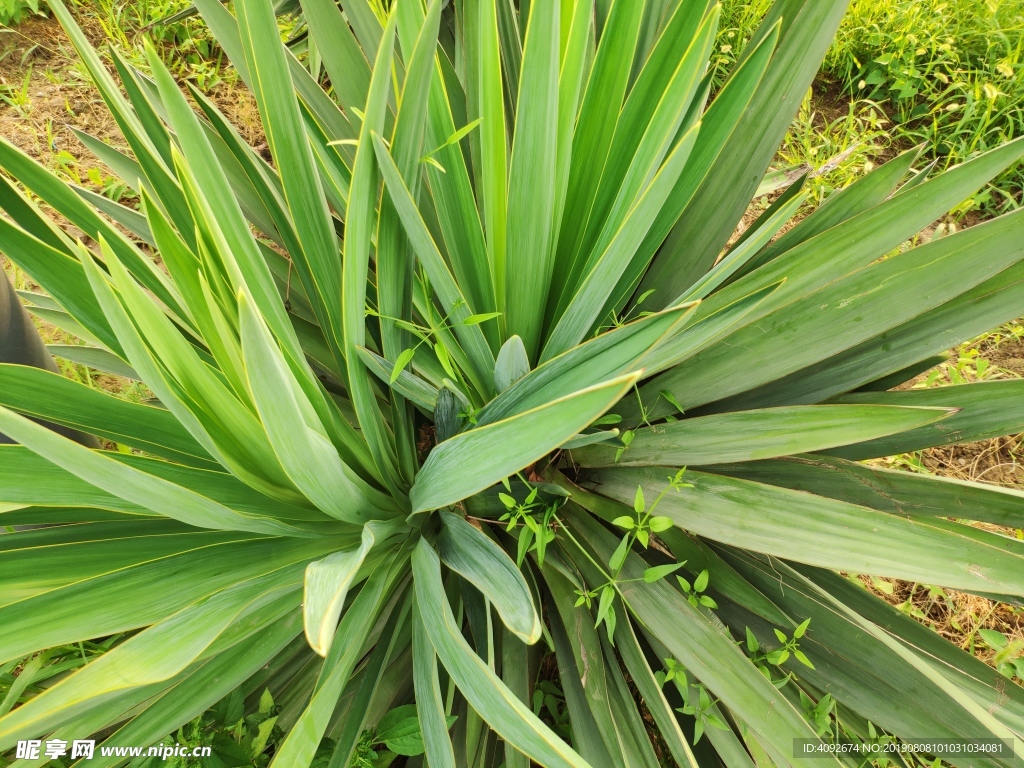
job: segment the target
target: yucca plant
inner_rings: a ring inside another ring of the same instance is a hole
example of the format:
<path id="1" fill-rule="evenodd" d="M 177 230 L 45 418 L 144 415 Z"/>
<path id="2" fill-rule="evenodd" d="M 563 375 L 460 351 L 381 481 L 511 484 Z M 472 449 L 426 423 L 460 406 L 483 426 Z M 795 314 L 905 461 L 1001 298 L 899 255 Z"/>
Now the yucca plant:
<path id="1" fill-rule="evenodd" d="M 104 746 L 156 744 L 225 699 L 278 719 L 274 766 L 345 765 L 390 733 L 405 732 L 410 766 L 740 766 L 861 764 L 820 745 L 923 738 L 1003 738 L 1005 751 L 940 755 L 954 766 L 1021 765 L 1024 690 L 864 589 L 856 575 L 874 574 L 1014 601 L 1024 594 L 1024 545 L 992 529 L 1024 527 L 1024 494 L 881 468 L 859 460 L 1024 431 L 1024 381 L 894 391 L 953 345 L 1019 315 L 1024 297 L 1024 218 L 1018 212 L 912 248 L 902 245 L 1024 155 L 1018 140 L 931 179 L 912 172 L 913 150 L 881 165 L 787 230 L 803 201 L 797 183 L 731 241 L 844 13 L 844 0 L 778 0 L 721 90 L 710 96 L 706 74 L 719 12 L 709 0 L 454 0 L 302 0 L 302 9 L 327 74 L 321 83 L 284 47 L 270 0 L 198 1 L 199 10 L 258 102 L 273 162 L 248 147 L 213 103 L 193 90 L 194 107 L 151 51 L 152 79 L 112 54 L 118 85 L 59 0 L 51 2 L 123 132 L 130 156 L 85 135 L 82 140 L 141 196 L 141 213 L 64 184 L 5 141 L 0 247 L 44 289 L 31 302 L 93 348 L 91 357 L 146 383 L 155 398 L 137 405 L 38 369 L 0 365 L 0 430 L 21 444 L 0 448 L 0 525 L 38 527 L 0 537 L 0 662 L 9 672 L 45 649 L 101 639 L 106 652 L 67 666 L 32 697 L 15 692 L 0 723 L 0 751 L 28 738 L 99 739 Z M 102 439 L 107 450 L 88 449 L 39 426 L 27 416 L 76 428 Z M 87 236 L 84 244 L 51 222 L 50 209 Z"/>

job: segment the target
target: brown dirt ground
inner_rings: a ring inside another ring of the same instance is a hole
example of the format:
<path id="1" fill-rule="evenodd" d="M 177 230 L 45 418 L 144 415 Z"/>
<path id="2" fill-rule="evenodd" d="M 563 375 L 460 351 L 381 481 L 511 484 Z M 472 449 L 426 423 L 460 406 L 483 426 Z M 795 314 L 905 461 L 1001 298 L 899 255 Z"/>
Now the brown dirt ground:
<path id="1" fill-rule="evenodd" d="M 981 659 L 990 661 L 994 652 L 978 642 L 977 630 L 984 628 L 998 630 L 1013 640 L 1024 640 L 1024 609 L 951 590 L 932 590 L 927 587 L 900 581 L 884 584 L 865 579 L 870 588 L 963 648 L 971 650 Z M 988 483 L 1017 490 L 1024 490 L 1024 434 L 976 442 L 935 448 L 921 452 L 920 463 L 925 471 L 955 479 Z M 992 371 L 985 379 L 1024 378 L 1024 339 L 993 332 L 968 348 L 977 350 L 978 358 L 989 362 Z M 977 527 L 1019 539 L 1022 531 L 976 522 Z M 954 350 L 954 357 L 941 368 L 956 366 L 957 358 Z M 924 374 L 914 381 L 922 382 L 928 375 Z M 966 379 L 973 379 L 968 366 Z"/>
<path id="2" fill-rule="evenodd" d="M 113 118 L 78 59 L 69 39 L 55 19 L 33 17 L 14 28 L 0 28 L 0 93 L 8 93 L 7 88 L 22 90 L 28 76 L 27 101 L 18 107 L 0 101 L 0 135 L 64 179 L 101 192 L 103 182 L 112 177 L 111 171 L 96 159 L 72 131 L 74 127 L 130 154 Z M 266 145 L 254 98 L 235 78 L 225 78 L 208 95 L 239 129 L 245 139 L 258 148 Z M 149 395 L 145 388 L 119 377 L 87 370 L 82 366 L 61 360 L 58 365 L 66 375 L 132 399 L 139 399 Z M 90 42 L 102 52 L 105 45 L 105 34 L 95 19 L 83 13 L 78 20 Z M 38 290 L 38 286 L 0 254 L 0 263 L 19 289 Z M 49 343 L 77 343 L 74 338 L 48 323 L 37 321 L 44 339 Z M 73 236 L 80 238 L 88 245 L 94 245 L 81 231 L 51 211 L 55 218 Z M 137 207 L 138 198 L 129 190 L 119 202 Z"/>
<path id="3" fill-rule="evenodd" d="M 96 90 L 88 83 L 60 26 L 52 19 L 30 19 L 15 30 L 0 29 L 0 85 L 19 89 L 29 70 L 28 102 L 21 110 L 0 102 L 0 134 L 50 168 L 59 168 L 59 160 L 73 158 L 70 168 L 87 184 L 90 169 L 98 169 L 104 176 L 110 172 L 95 160 L 70 130 L 74 126 L 118 147 L 125 145 Z M 995 628 L 1013 637 L 1024 638 L 1024 611 L 975 596 L 903 582 L 865 579 L 866 586 L 958 645 L 989 661 L 992 654 L 983 644 L 975 645 L 979 627 Z M 936 474 L 1024 489 L 1024 435 L 925 451 L 919 459 L 923 468 Z M 264 141 L 254 101 L 241 85 L 226 80 L 209 94 L 254 146 L 261 147 Z M 980 356 L 990 362 L 996 376 L 1024 377 L 1024 340 L 993 335 L 977 345 Z M 815 108 L 822 125 L 846 113 L 847 103 L 833 86 L 823 82 L 816 91 Z M 125 380 L 92 374 L 93 383 L 119 393 Z M 102 30 L 87 17 L 80 20 L 88 36 L 100 46 L 103 40 Z M 51 327 L 42 327 L 44 334 L 53 341 L 62 340 L 62 333 Z M 896 153 L 899 147 L 881 148 L 878 158 L 880 163 Z M 752 209 L 738 228 L 737 235 L 761 212 Z M 969 226 L 977 220 L 970 217 L 957 226 Z M 928 239 L 939 222 L 923 234 Z M 0 257 L 4 268 L 11 267 Z"/>

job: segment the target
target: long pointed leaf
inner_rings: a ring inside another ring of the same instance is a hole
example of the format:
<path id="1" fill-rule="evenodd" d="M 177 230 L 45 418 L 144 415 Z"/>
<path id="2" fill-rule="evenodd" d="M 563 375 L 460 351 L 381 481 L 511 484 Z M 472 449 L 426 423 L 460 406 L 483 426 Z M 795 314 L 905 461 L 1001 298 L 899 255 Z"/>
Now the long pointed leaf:
<path id="1" fill-rule="evenodd" d="M 637 381 L 637 374 L 629 374 L 580 391 L 547 404 L 495 423 L 467 431 L 432 449 L 410 493 L 414 512 L 443 508 L 485 489 L 541 458 L 587 426 L 609 409 Z"/>
<path id="2" fill-rule="evenodd" d="M 536 717 L 502 682 L 465 640 L 446 600 L 441 578 L 439 558 L 427 542 L 421 539 L 412 556 L 417 603 L 430 641 L 443 664 L 473 707 L 509 744 L 538 762 L 550 768 L 589 768 L 588 764 Z"/>

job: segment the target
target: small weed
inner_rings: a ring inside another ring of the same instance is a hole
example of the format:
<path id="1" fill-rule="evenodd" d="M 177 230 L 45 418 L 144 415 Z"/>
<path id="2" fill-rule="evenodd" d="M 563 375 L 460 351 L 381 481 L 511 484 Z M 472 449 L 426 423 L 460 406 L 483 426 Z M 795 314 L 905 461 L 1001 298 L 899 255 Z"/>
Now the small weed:
<path id="1" fill-rule="evenodd" d="M 211 747 L 213 753 L 207 757 L 172 757 L 166 760 L 158 757 L 139 758 L 130 762 L 130 768 L 154 768 L 161 765 L 170 768 L 226 768 L 230 766 L 249 766 L 263 768 L 269 764 L 284 733 L 277 725 L 279 708 L 268 688 L 263 691 L 256 711 L 246 715 L 240 688 L 167 737 L 166 743 L 192 747 Z"/>
<path id="2" fill-rule="evenodd" d="M 572 727 L 564 693 L 556 681 L 546 680 L 541 680 L 533 691 L 532 700 L 532 708 L 535 715 L 543 720 L 562 738 L 568 741 L 572 738 Z"/>
<path id="3" fill-rule="evenodd" d="M 1000 673 L 1009 678 L 1016 677 L 1024 681 L 1024 639 L 1020 638 L 1012 639 L 1003 633 L 995 630 L 981 629 L 977 632 L 993 654 L 992 663 Z"/>
<path id="4" fill-rule="evenodd" d="M 0 26 L 14 26 L 20 24 L 27 18 L 34 15 L 44 15 L 46 6 L 39 0 L 0 0 Z"/>
<path id="5" fill-rule="evenodd" d="M 96 657 L 104 653 L 123 639 L 124 634 L 118 634 L 101 641 L 89 641 L 58 646 L 27 657 L 12 660 L 0 665 L 0 717 L 16 706 L 29 700 Z"/>
<path id="6" fill-rule="evenodd" d="M 377 726 L 363 731 L 348 764 L 349 768 L 388 768 L 398 756 L 413 756 L 422 755 L 424 751 L 424 743 L 415 705 L 404 705 L 392 709 L 383 716 Z M 457 716 L 450 716 L 446 718 L 449 729 L 454 723 Z"/>
<path id="7" fill-rule="evenodd" d="M 845 114 L 829 119 L 814 108 L 813 93 L 809 90 L 802 103 L 798 114 L 777 155 L 777 163 L 782 166 L 803 166 L 811 169 L 807 188 L 810 192 L 807 205 L 815 208 L 834 191 L 846 186 L 875 167 L 874 159 L 887 148 L 889 141 L 886 131 L 889 122 L 875 104 L 866 101 L 849 103 Z"/>
<path id="8" fill-rule="evenodd" d="M 0 100 L 16 110 L 23 117 L 27 117 L 31 109 L 30 90 L 32 71 L 30 66 L 25 73 L 20 83 L 14 84 L 0 83 Z"/>
<path id="9" fill-rule="evenodd" d="M 163 60 L 178 78 L 193 81 L 202 91 L 208 91 L 227 79 L 233 81 L 236 76 L 233 69 L 228 68 L 222 52 L 200 18 L 194 15 L 182 15 L 192 7 L 191 0 L 141 0 L 137 2 L 125 2 L 121 0 L 75 0 L 79 15 L 90 15 L 102 29 L 107 39 L 134 65 L 147 70 L 142 43 L 143 36 L 149 39 L 161 53 Z"/>

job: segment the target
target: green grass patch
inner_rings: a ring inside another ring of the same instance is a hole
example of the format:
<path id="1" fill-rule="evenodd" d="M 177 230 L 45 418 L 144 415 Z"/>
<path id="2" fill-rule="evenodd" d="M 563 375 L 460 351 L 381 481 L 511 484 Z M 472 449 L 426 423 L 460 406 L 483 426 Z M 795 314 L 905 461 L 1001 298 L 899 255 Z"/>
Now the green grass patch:
<path id="1" fill-rule="evenodd" d="M 844 97 L 877 104 L 893 122 L 888 133 L 900 145 L 925 144 L 927 157 L 938 159 L 941 169 L 953 165 L 1024 133 L 1024 71 L 1021 59 L 1024 48 L 1024 0 L 853 0 L 836 38 L 823 63 L 822 76 L 837 87 Z M 716 85 L 724 79 L 770 5 L 769 0 L 724 0 L 722 24 L 714 64 Z M 1011 168 L 960 208 L 961 213 L 974 209 L 986 215 L 1018 207 L 1024 181 L 1024 164 Z"/>

